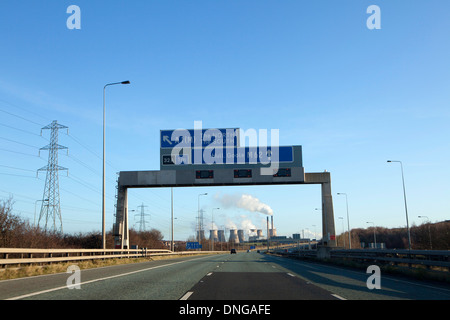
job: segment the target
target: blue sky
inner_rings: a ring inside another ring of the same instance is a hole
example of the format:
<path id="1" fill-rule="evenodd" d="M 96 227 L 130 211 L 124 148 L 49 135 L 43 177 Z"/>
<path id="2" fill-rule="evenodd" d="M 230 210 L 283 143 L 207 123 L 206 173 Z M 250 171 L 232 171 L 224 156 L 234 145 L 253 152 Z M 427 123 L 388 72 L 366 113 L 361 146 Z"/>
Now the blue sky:
<path id="1" fill-rule="evenodd" d="M 61 129 L 59 143 L 69 148 L 69 153 L 59 152 L 59 165 L 69 168 L 69 174 L 60 171 L 60 188 L 64 232 L 101 231 L 102 110 L 103 86 L 107 83 L 130 80 L 132 85 L 109 87 L 107 93 L 107 228 L 113 224 L 116 172 L 132 170 L 159 170 L 159 130 L 194 127 L 194 121 L 202 121 L 204 128 L 280 129 L 280 145 L 302 145 L 305 172 L 331 171 L 336 231 L 343 232 L 340 217 L 346 217 L 345 198 L 336 193 L 348 193 L 350 228 L 368 227 L 367 220 L 384 227 L 401 227 L 406 225 L 400 167 L 385 161 L 390 159 L 403 161 L 410 224 L 423 222 L 419 215 L 428 216 L 432 222 L 450 218 L 449 159 L 450 44 L 448 40 L 450 3 L 446 1 L 385 1 L 381 0 L 313 1 L 199 1 L 4 1 L 0 3 L 0 192 L 0 198 L 14 197 L 16 213 L 33 222 L 36 200 L 42 199 L 46 173 L 36 176 L 36 170 L 47 164 L 47 152 L 37 153 L 48 141 L 50 132 L 46 129 L 40 137 L 40 129 L 54 120 L 69 127 L 69 134 Z M 304 229 L 320 233 L 321 217 L 316 209 L 321 205 L 319 186 L 199 188 L 175 189 L 175 239 L 184 240 L 194 233 L 198 194 L 208 192 L 201 200 L 207 227 L 214 207 L 215 223 L 220 226 L 251 224 L 263 229 L 266 216 L 240 209 L 224 208 L 216 198 L 224 195 L 249 194 L 272 207 L 278 234 L 289 236 Z M 129 207 L 135 210 L 143 203 L 146 207 L 148 226 L 158 229 L 170 239 L 170 189 L 130 190 Z M 67 7 L 74 4 L 81 8 L 81 30 L 70 30 L 66 27 Z M 381 8 L 381 30 L 370 30 L 366 27 L 367 7 L 374 4 Z M 137 212 L 130 212 L 130 223 L 138 227 Z"/>

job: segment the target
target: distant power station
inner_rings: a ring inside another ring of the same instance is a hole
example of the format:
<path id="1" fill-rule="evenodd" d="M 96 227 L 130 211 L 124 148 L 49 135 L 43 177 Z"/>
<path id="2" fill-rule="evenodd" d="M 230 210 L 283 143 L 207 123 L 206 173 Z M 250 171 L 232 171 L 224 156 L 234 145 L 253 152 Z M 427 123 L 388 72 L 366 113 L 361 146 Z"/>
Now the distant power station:
<path id="1" fill-rule="evenodd" d="M 266 239 L 263 234 L 263 229 L 251 229 L 247 230 L 239 229 L 229 229 L 229 236 L 227 241 L 225 234 L 225 230 L 210 230 L 209 239 L 215 242 L 227 242 L 225 241 L 236 243 L 242 243 L 246 241 L 245 236 L 246 232 L 250 232 L 247 241 L 254 241 Z M 271 218 L 271 225 L 268 229 L 269 237 L 276 237 L 276 230 L 273 224 L 273 215 Z M 205 235 L 205 231 L 200 229 L 200 235 L 197 230 L 197 239 L 206 240 Z"/>

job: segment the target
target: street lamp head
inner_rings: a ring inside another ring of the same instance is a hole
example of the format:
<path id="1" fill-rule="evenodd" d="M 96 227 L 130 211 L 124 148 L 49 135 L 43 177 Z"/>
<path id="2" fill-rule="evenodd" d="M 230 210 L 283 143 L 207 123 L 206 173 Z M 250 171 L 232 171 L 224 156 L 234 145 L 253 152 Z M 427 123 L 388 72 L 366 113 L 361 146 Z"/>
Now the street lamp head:
<path id="1" fill-rule="evenodd" d="M 122 82 L 120 83 L 122 84 L 130 84 L 130 81 L 124 81 Z"/>
<path id="2" fill-rule="evenodd" d="M 388 163 L 393 162 L 391 160 L 387 160 Z"/>

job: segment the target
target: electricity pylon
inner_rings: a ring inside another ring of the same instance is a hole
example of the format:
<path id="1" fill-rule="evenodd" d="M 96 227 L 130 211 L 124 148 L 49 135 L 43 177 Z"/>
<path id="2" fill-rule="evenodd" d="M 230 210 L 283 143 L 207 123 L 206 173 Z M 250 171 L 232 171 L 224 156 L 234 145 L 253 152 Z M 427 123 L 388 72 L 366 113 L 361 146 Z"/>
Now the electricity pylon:
<path id="1" fill-rule="evenodd" d="M 142 232 L 146 230 L 145 222 L 146 224 L 145 216 L 149 216 L 149 214 L 145 214 L 144 212 L 144 208 L 149 206 L 144 206 L 144 204 L 140 205 L 142 206 L 138 206 L 138 208 L 141 208 L 141 212 L 140 214 L 136 214 L 140 216 L 140 219 L 139 232 Z"/>
<path id="2" fill-rule="evenodd" d="M 46 126 L 41 129 L 41 136 L 42 134 L 42 130 L 46 129 L 50 129 L 51 131 L 50 143 L 39 150 L 49 150 L 48 162 L 47 166 L 41 168 L 37 171 L 46 171 L 46 178 L 38 224 L 38 227 L 42 219 L 45 222 L 44 231 L 63 232 L 60 204 L 59 184 L 58 171 L 63 170 L 69 170 L 58 165 L 58 150 L 63 149 L 69 149 L 66 147 L 58 144 L 58 129 L 67 129 L 68 127 L 58 124 L 56 120 L 51 123 L 52 124 Z M 57 228 L 57 218 L 60 221 Z"/>

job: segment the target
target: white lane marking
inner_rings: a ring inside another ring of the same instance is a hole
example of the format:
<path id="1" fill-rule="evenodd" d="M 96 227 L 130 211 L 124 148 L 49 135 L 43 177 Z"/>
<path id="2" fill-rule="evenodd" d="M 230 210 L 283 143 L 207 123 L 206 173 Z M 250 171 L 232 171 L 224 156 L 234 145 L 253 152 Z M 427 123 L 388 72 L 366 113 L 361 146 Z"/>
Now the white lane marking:
<path id="1" fill-rule="evenodd" d="M 211 272 L 206 275 L 207 276 L 209 276 L 213 273 Z"/>
<path id="2" fill-rule="evenodd" d="M 331 294 L 332 296 L 340 300 L 348 300 L 336 294 Z"/>
<path id="3" fill-rule="evenodd" d="M 286 273 L 290 276 L 293 277 L 294 277 L 296 276 L 290 273 Z"/>
<path id="4" fill-rule="evenodd" d="M 188 292 L 181 298 L 179 299 L 182 300 L 188 300 L 188 298 L 194 293 L 192 292 Z"/>
<path id="5" fill-rule="evenodd" d="M 339 271 L 346 271 L 346 272 L 361 276 L 366 277 L 366 274 L 362 271 L 355 271 L 343 268 L 328 265 L 326 266 L 315 266 L 317 267 L 312 266 L 313 263 L 300 262 L 296 261 L 293 263 L 295 264 L 313 269 L 317 270 L 320 272 L 330 272 L 325 268 L 333 269 Z M 442 287 L 435 286 L 419 283 L 415 283 L 413 282 L 400 279 L 393 278 L 389 276 L 384 275 L 383 278 L 384 279 L 390 280 L 396 282 L 404 283 L 410 285 L 418 286 L 441 291 L 450 292 L 450 290 Z"/>
<path id="6" fill-rule="evenodd" d="M 111 279 L 129 275 L 137 273 L 151 270 L 174 265 L 191 261 L 196 260 L 204 259 L 208 257 L 202 257 L 200 258 L 193 259 L 172 263 L 143 269 L 130 272 L 116 275 L 97 279 L 92 280 L 80 283 L 79 285 L 82 285 L 96 282 Z M 50 289 L 36 292 L 19 296 L 11 298 L 5 299 L 8 300 L 17 300 L 46 293 L 65 289 L 69 289 L 67 285 L 59 287 Z"/>

